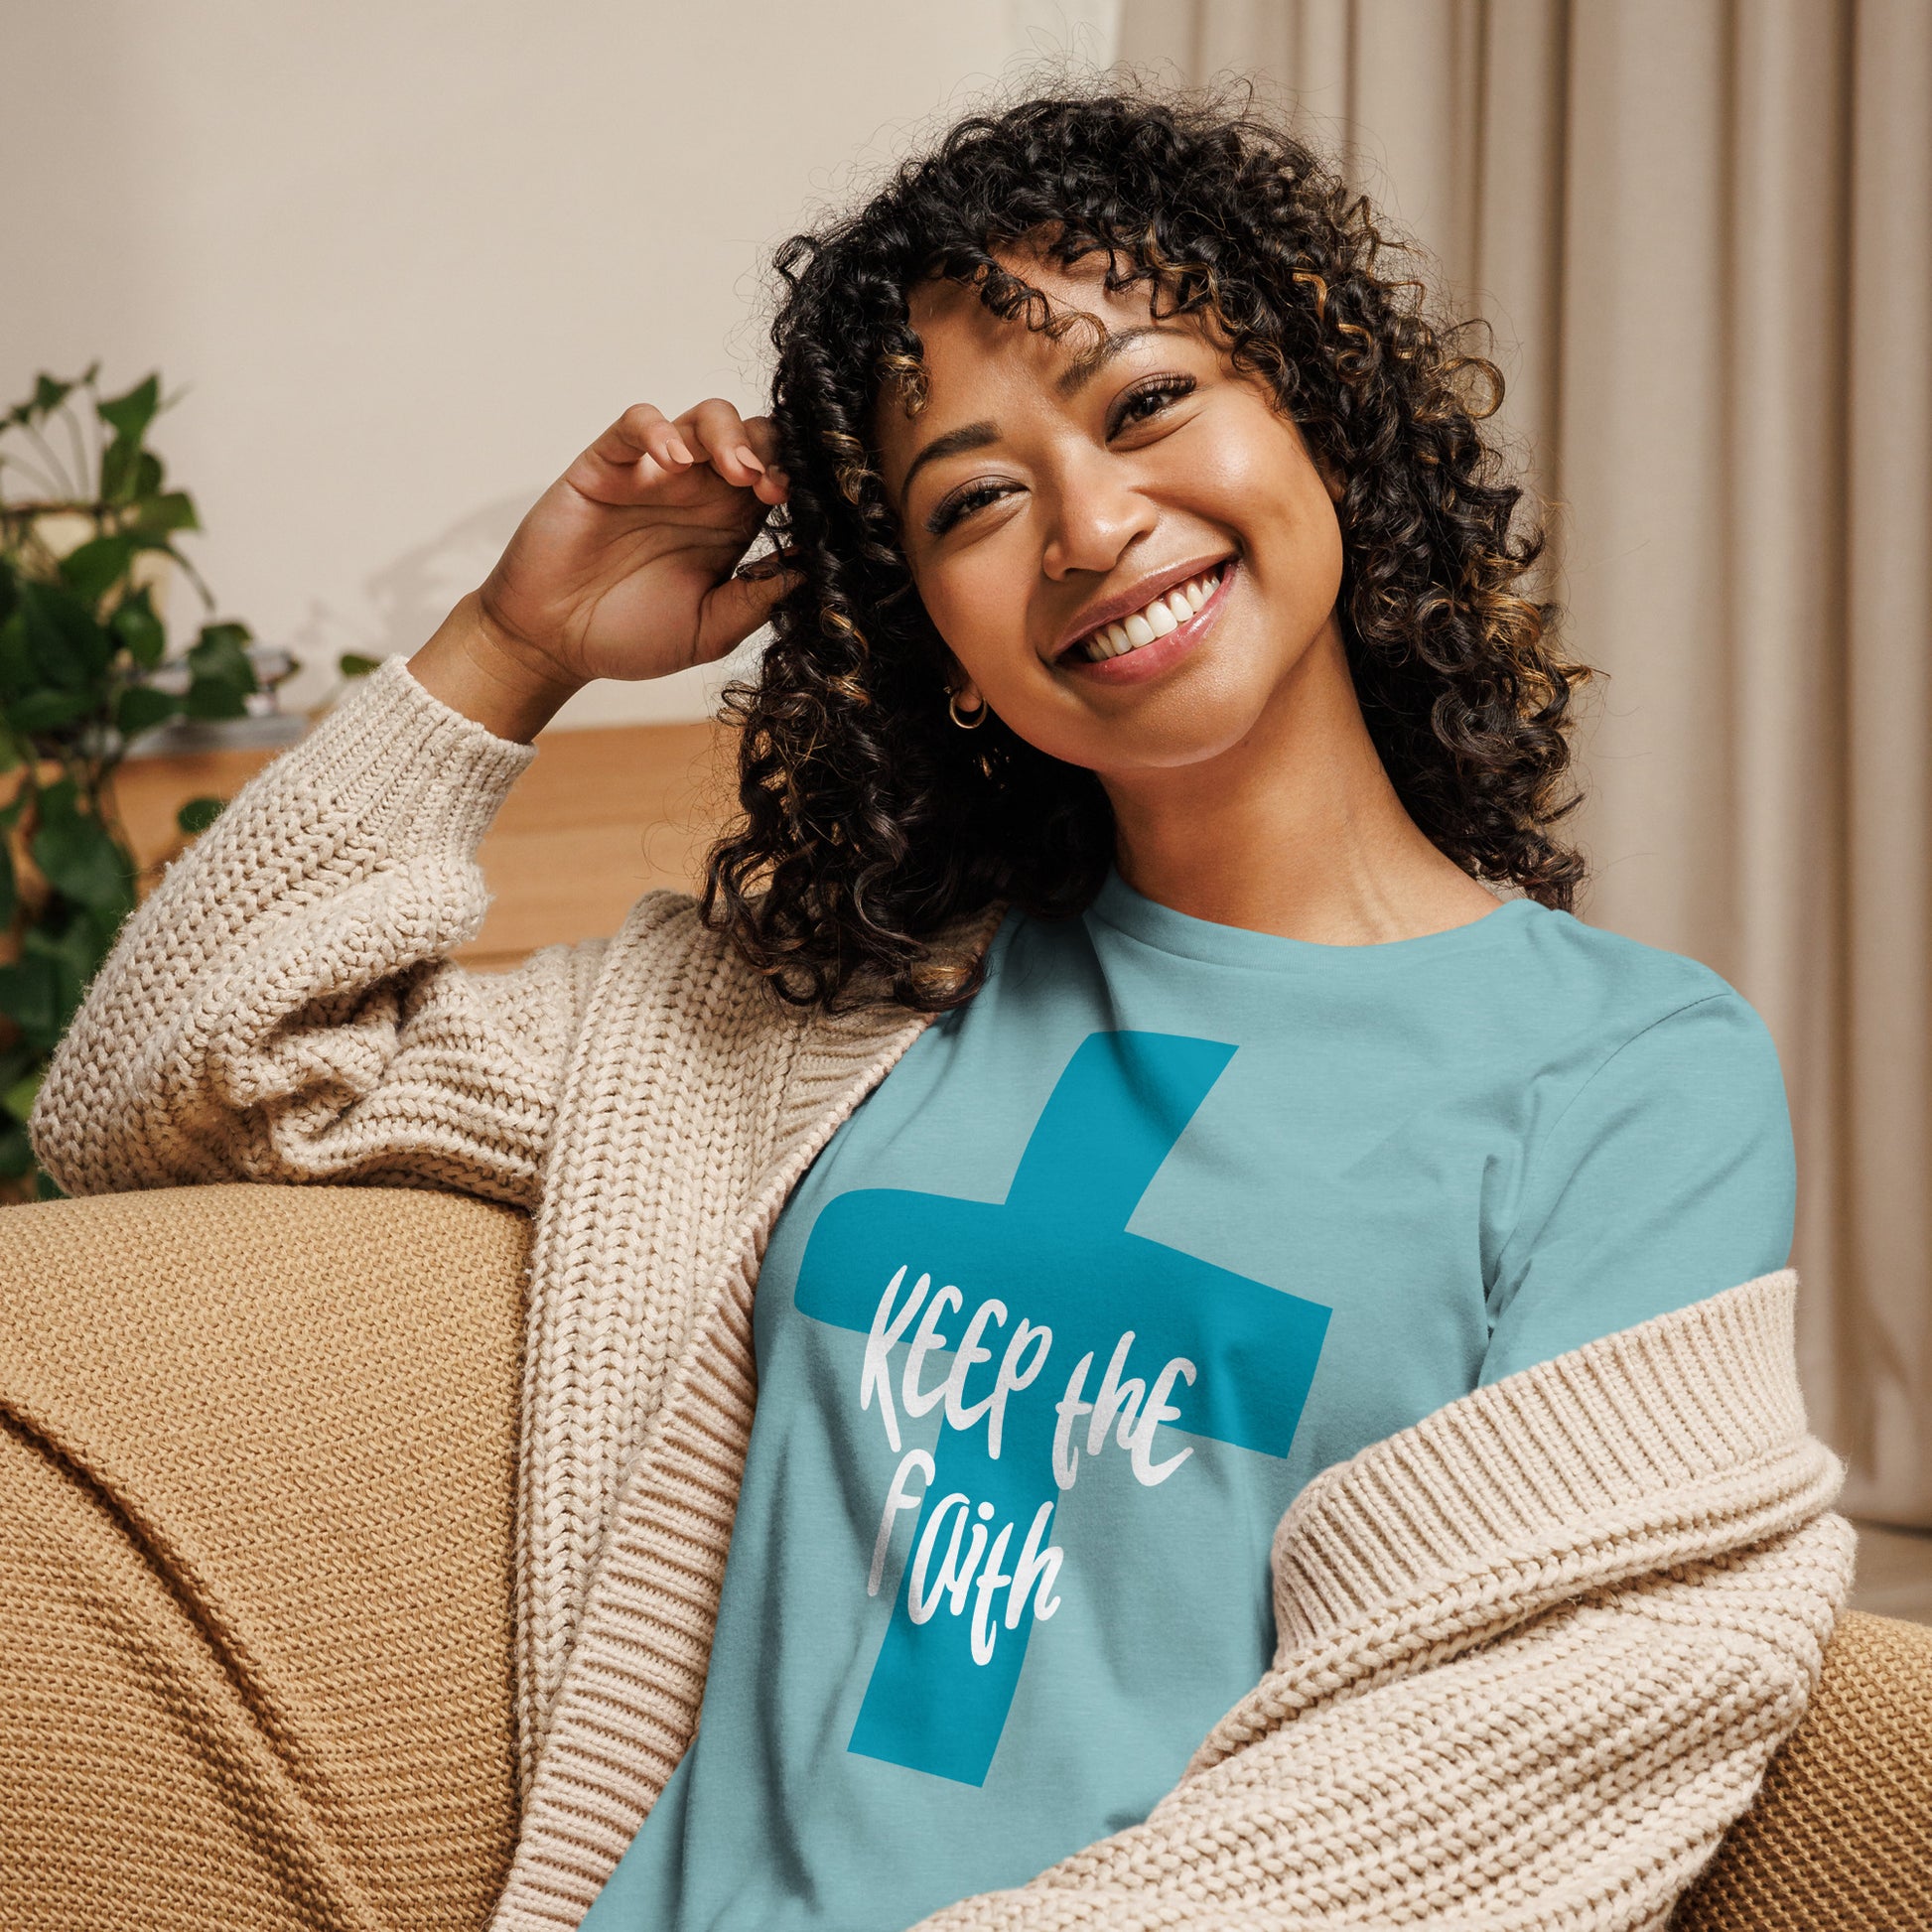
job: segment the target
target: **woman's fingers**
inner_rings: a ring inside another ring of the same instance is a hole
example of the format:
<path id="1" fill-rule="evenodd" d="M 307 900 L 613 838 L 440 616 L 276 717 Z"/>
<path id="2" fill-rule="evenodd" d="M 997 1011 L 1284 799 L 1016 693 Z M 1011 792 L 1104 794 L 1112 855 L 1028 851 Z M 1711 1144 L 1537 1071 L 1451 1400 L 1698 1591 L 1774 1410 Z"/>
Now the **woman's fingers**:
<path id="1" fill-rule="evenodd" d="M 778 458 L 776 425 L 769 416 L 757 415 L 743 420 L 746 439 L 761 462 L 769 469 L 777 466 Z"/>
<path id="2" fill-rule="evenodd" d="M 776 426 L 768 416 L 759 415 L 743 419 L 748 441 L 765 467 L 765 479 L 776 486 L 770 495 L 760 489 L 759 493 L 768 502 L 783 501 L 788 487 L 788 478 L 778 462 Z"/>
<path id="3" fill-rule="evenodd" d="M 765 552 L 749 562 L 741 564 L 735 574 L 741 578 L 756 581 L 782 576 L 794 579 L 803 575 L 800 560 L 802 554 L 796 546 L 786 546 Z"/>
<path id="4" fill-rule="evenodd" d="M 713 397 L 671 420 L 652 404 L 638 402 L 624 411 L 584 453 L 569 480 L 602 501 L 634 501 L 644 497 L 661 479 L 688 474 L 695 465 L 706 464 L 731 485 L 748 489 L 768 506 L 785 500 L 787 478 L 775 465 L 775 428 L 767 417 L 743 418 L 729 402 Z"/>
<path id="5" fill-rule="evenodd" d="M 720 398 L 710 398 L 678 418 L 678 428 L 700 447 L 718 474 L 735 484 L 752 489 L 760 500 L 770 505 L 784 499 L 787 483 L 782 472 L 775 470 L 775 433 L 767 417 L 743 418 L 732 404 Z"/>
<path id="6" fill-rule="evenodd" d="M 674 424 L 652 405 L 638 402 L 624 411 L 583 454 L 565 478 L 597 500 L 609 502 L 635 501 L 665 477 L 686 473 L 697 459 Z"/>
<path id="7" fill-rule="evenodd" d="M 775 565 L 768 570 L 754 565 L 722 580 L 707 596 L 700 627 L 699 662 L 725 655 L 770 619 L 771 609 L 801 574 L 791 567 Z M 771 560 L 759 559 L 759 566 Z"/>
<path id="8" fill-rule="evenodd" d="M 744 421 L 734 406 L 720 398 L 711 398 L 698 404 L 679 418 L 679 428 L 687 430 L 696 438 L 696 445 L 725 480 L 749 488 L 765 468 L 753 446 Z"/>

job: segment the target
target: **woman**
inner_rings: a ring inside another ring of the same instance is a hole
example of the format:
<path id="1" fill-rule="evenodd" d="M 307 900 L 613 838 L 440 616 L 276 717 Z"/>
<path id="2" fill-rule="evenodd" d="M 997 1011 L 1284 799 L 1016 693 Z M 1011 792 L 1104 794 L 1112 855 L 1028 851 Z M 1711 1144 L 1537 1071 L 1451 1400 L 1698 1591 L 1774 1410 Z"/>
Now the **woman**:
<path id="1" fill-rule="evenodd" d="M 538 1210 L 524 1427 L 519 1663 L 525 1818 L 499 1924 L 622 1926 L 1414 1922 L 1660 1925 L 1797 1717 L 1848 1567 L 1832 1457 L 1804 1435 L 1788 1364 L 1792 1150 L 1775 1053 L 1750 1008 L 1703 966 L 1586 928 L 1568 913 L 1583 868 L 1560 840 L 1572 684 L 1520 583 L 1538 553 L 1481 426 L 1497 385 L 1384 269 L 1368 211 L 1294 140 L 1211 99 L 1106 95 L 1045 98 L 961 124 L 852 216 L 783 246 L 772 413 L 632 407 L 543 495 L 483 587 L 248 789 L 131 921 L 49 1077 L 35 1119 L 41 1159 L 70 1191 L 212 1177 L 426 1180 Z M 474 848 L 543 723 L 590 678 L 652 676 L 720 656 L 769 619 L 775 640 L 741 691 L 743 820 L 712 852 L 702 897 L 649 894 L 621 932 L 480 979 L 446 959 L 482 916 Z M 782 559 L 740 566 L 768 524 Z"/>

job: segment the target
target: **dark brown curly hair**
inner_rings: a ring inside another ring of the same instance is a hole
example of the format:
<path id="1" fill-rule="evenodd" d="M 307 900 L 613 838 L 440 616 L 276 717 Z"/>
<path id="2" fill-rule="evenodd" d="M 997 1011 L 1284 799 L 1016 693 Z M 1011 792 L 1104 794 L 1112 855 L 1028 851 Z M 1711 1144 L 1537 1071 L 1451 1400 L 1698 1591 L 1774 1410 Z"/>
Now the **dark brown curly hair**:
<path id="1" fill-rule="evenodd" d="M 969 736 L 948 721 L 947 651 L 914 587 L 883 484 L 873 418 L 884 390 L 922 401 L 921 343 L 907 323 L 910 290 L 930 276 L 972 286 L 991 313 L 1055 333 L 1074 321 L 994 257 L 1024 247 L 1061 266 L 1104 253 L 1110 292 L 1148 282 L 1156 315 L 1200 316 L 1238 370 L 1264 373 L 1315 458 L 1343 481 L 1341 629 L 1365 721 L 1402 804 L 1435 845 L 1466 871 L 1567 910 L 1584 864 L 1551 830 L 1578 801 L 1568 782 L 1571 690 L 1589 674 L 1552 649 L 1552 606 L 1517 589 L 1543 551 L 1542 530 L 1516 527 L 1524 493 L 1481 425 L 1501 399 L 1499 371 L 1456 345 L 1466 324 L 1432 322 L 1422 282 L 1378 265 L 1408 258 L 1334 171 L 1244 92 L 1115 87 L 1065 90 L 961 120 L 858 208 L 778 245 L 771 417 L 790 490 L 771 531 L 802 577 L 780 598 L 758 672 L 725 692 L 725 714 L 739 726 L 739 820 L 709 851 L 699 910 L 788 1002 L 831 1007 L 856 979 L 918 1011 L 940 1012 L 971 999 L 984 975 L 930 942 L 941 927 L 1003 899 L 1051 918 L 1089 904 L 1115 853 L 1113 812 L 1096 774 L 1039 753 L 996 717 Z"/>

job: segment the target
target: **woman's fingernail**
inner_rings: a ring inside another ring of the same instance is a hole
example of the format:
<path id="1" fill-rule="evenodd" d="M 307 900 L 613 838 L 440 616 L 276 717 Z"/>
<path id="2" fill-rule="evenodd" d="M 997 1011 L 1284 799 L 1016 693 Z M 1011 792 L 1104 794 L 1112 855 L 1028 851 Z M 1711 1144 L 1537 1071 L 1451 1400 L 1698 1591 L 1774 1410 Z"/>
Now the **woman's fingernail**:
<path id="1" fill-rule="evenodd" d="M 754 470 L 762 473 L 764 466 L 756 456 L 749 446 L 740 445 L 736 452 L 740 461 Z"/>
<path id="2" fill-rule="evenodd" d="M 692 463 L 694 458 L 691 452 L 681 439 L 673 437 L 668 443 L 667 448 L 669 453 L 676 461 L 687 464 Z"/>

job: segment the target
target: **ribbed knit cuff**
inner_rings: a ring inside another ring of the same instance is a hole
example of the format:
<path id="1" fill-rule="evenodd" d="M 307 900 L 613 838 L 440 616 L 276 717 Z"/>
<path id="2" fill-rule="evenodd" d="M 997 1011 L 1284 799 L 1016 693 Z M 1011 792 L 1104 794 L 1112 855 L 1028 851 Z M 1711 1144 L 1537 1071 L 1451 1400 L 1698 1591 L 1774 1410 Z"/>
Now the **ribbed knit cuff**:
<path id="1" fill-rule="evenodd" d="M 278 786 L 307 794 L 325 818 L 349 817 L 397 853 L 452 850 L 473 853 L 514 782 L 536 758 L 536 747 L 503 740 L 431 694 L 409 671 L 402 657 L 389 657 L 348 692 L 274 768 Z"/>
<path id="2" fill-rule="evenodd" d="M 1284 1649 L 1312 1643 L 1401 1597 L 1510 1551 L 1549 1551 L 1567 1542 L 1643 1537 L 1665 1528 L 1673 1495 L 1696 1489 L 1706 1516 L 1715 1516 L 1712 1479 L 1740 1475 L 1739 1508 L 1775 1508 L 1768 1490 L 1816 1491 L 1826 1451 L 1808 1439 L 1794 1350 L 1795 1274 L 1787 1268 L 1604 1337 L 1480 1389 L 1314 1476 L 1293 1504 L 1276 1536 L 1277 1612 Z M 1792 1465 L 1783 1477 L 1771 1470 L 1783 1458 Z"/>

